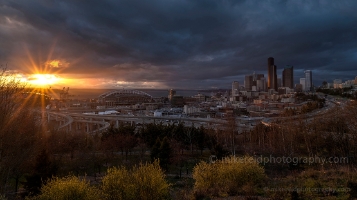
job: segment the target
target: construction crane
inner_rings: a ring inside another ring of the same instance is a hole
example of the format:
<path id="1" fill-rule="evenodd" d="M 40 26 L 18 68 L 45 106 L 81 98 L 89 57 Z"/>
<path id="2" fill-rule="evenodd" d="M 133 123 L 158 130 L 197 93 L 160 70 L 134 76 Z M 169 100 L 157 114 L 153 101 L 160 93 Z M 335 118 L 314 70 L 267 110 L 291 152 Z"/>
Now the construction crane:
<path id="1" fill-rule="evenodd" d="M 69 96 L 69 92 L 67 91 L 69 91 L 69 87 L 68 86 L 66 90 L 66 87 L 63 87 L 62 91 L 60 93 L 60 100 L 66 100 L 68 97 Z"/>

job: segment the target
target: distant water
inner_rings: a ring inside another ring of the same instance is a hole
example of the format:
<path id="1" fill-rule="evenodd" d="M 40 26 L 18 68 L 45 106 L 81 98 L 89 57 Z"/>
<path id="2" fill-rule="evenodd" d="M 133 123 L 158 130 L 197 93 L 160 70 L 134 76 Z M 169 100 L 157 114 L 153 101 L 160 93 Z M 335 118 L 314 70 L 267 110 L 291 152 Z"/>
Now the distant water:
<path id="1" fill-rule="evenodd" d="M 70 89 L 68 93 L 72 96 L 69 98 L 76 99 L 81 99 L 96 98 L 100 95 L 107 92 L 116 90 L 114 89 Z M 169 90 L 163 89 L 135 89 L 140 91 L 145 92 L 154 97 L 167 97 L 169 93 Z M 178 95 L 188 97 L 196 95 L 199 93 L 207 95 L 209 95 L 212 93 L 208 92 L 204 92 L 196 90 L 176 90 L 176 95 Z"/>

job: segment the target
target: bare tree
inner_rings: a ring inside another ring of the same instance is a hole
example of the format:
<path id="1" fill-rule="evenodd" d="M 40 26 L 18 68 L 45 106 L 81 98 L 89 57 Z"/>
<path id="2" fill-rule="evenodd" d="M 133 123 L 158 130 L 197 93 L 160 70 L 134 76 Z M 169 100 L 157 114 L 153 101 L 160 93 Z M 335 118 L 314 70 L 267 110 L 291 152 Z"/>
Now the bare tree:
<path id="1" fill-rule="evenodd" d="M 4 68 L 0 74 L 0 193 L 5 193 L 10 188 L 10 179 L 14 177 L 16 184 L 16 191 L 17 187 L 18 179 L 24 171 L 21 166 L 29 162 L 35 153 L 36 148 L 40 132 L 39 128 L 40 117 L 27 106 L 23 97 L 23 92 L 26 87 L 26 85 L 19 80 L 13 75 L 7 73 L 7 72 Z"/>

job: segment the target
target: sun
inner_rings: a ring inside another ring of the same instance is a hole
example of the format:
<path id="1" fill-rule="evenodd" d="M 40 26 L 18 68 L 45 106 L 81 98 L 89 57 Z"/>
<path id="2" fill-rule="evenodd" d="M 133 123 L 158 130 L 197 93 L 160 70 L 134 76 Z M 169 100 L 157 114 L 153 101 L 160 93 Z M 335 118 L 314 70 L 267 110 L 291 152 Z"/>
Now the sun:
<path id="1" fill-rule="evenodd" d="M 28 77 L 28 82 L 33 85 L 38 86 L 46 86 L 55 84 L 59 82 L 59 78 L 55 75 L 51 74 L 33 74 Z"/>

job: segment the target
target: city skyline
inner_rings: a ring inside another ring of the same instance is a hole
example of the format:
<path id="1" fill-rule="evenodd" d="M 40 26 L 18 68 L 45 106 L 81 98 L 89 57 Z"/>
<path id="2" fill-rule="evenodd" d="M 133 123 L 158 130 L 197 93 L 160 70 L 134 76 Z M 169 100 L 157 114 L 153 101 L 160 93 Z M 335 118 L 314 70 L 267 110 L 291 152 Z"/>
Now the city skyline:
<path id="1" fill-rule="evenodd" d="M 68 87 L 75 88 L 168 88 L 193 89 L 230 88 L 233 81 L 238 81 L 242 85 L 246 75 L 253 73 L 267 75 L 266 59 L 274 56 L 278 77 L 282 74 L 283 66 L 289 65 L 294 66 L 294 85 L 303 77 L 305 70 L 313 70 L 313 84 L 318 86 L 324 81 L 331 82 L 335 79 L 352 80 L 357 74 L 357 42 L 355 38 L 357 34 L 357 16 L 354 10 L 357 5 L 357 1 L 307 1 L 303 2 L 291 1 L 272 2 L 250 1 L 227 1 L 219 2 L 211 0 L 195 2 L 187 1 L 126 1 L 122 2 L 102 1 L 91 1 L 87 2 L 65 1 L 48 2 L 40 1 L 10 1 L 2 0 L 0 4 L 0 64 L 20 78 L 32 84 L 56 88 Z"/>

